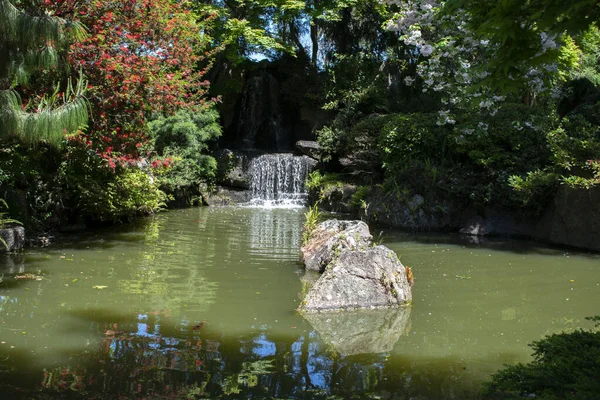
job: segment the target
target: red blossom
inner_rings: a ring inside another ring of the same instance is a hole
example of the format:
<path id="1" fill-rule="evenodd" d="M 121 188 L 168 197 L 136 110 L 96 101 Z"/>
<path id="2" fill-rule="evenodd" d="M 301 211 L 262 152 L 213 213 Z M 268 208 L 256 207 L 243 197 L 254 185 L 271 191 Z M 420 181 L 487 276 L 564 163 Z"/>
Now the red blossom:
<path id="1" fill-rule="evenodd" d="M 207 45 L 196 17 L 186 9 L 186 2 L 174 2 L 170 0 L 131 0 L 123 2 L 104 0 L 44 0 L 47 11 L 60 15 L 75 15 L 88 29 L 89 35 L 84 41 L 71 47 L 69 59 L 75 70 L 81 68 L 89 82 L 87 96 L 90 101 L 92 113 L 89 126 L 85 134 L 85 140 L 95 150 L 109 160 L 109 165 L 140 158 L 139 152 L 147 140 L 145 133 L 147 120 L 154 114 L 171 114 L 181 108 L 192 110 L 203 103 L 207 88 L 202 77 L 207 71 L 198 67 L 209 53 L 202 54 L 201 49 Z"/>

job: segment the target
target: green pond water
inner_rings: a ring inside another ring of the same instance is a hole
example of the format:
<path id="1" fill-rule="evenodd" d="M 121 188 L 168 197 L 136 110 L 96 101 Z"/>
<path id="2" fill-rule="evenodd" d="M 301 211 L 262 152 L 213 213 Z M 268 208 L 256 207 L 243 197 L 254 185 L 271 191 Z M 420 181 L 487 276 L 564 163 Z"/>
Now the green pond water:
<path id="1" fill-rule="evenodd" d="M 383 229 L 383 243 L 398 253 L 403 263 L 414 269 L 413 307 L 392 311 L 373 311 L 304 318 L 295 312 L 308 281 L 298 260 L 304 209 L 197 208 L 166 212 L 135 226 L 60 239 L 58 245 L 0 258 L 0 398 L 164 399 L 169 398 L 296 398 L 476 399 L 481 383 L 504 364 L 530 360 L 528 343 L 550 333 L 590 326 L 583 318 L 600 314 L 600 256 L 557 249 L 522 241 L 490 241 L 475 244 L 451 235 L 415 235 Z"/>

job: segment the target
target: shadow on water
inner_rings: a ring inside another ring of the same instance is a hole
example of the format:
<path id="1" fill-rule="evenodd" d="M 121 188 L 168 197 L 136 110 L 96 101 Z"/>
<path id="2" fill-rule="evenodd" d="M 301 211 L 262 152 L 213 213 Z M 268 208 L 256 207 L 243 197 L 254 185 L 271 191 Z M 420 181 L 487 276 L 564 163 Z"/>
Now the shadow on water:
<path id="1" fill-rule="evenodd" d="M 530 239 L 503 237 L 505 236 L 475 236 L 453 233 L 409 232 L 408 231 L 378 227 L 373 229 L 374 232 L 380 232 L 382 244 L 386 245 L 386 243 L 413 242 L 428 245 L 452 245 L 461 246 L 470 249 L 486 249 L 512 253 L 522 255 L 546 255 L 550 256 L 571 255 L 575 255 L 595 260 L 600 260 L 600 254 L 564 246 L 550 244 Z"/>

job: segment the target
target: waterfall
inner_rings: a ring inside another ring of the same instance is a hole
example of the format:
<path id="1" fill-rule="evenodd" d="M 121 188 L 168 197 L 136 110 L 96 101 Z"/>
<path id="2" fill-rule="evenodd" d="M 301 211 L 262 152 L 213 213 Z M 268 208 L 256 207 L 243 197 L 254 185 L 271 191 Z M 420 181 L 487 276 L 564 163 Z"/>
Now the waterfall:
<path id="1" fill-rule="evenodd" d="M 284 207 L 297 207 L 305 205 L 308 197 L 305 187 L 305 181 L 308 175 L 309 169 L 309 164 L 306 156 L 294 156 L 291 154 L 265 154 L 251 160 L 249 168 L 251 194 L 252 198 L 249 205 L 257 205 L 271 207 L 275 206 Z"/>

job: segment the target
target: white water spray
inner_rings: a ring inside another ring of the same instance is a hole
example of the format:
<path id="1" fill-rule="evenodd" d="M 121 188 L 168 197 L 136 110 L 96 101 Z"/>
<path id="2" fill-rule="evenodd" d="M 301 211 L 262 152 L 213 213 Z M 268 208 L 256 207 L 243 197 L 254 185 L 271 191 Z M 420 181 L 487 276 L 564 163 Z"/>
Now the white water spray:
<path id="1" fill-rule="evenodd" d="M 251 160 L 249 169 L 249 173 L 251 177 L 251 194 L 252 198 L 249 205 L 253 206 L 274 207 L 302 207 L 306 204 L 308 195 L 305 186 L 305 181 L 308 175 L 309 167 L 306 156 L 295 156 L 291 154 L 265 154 Z"/>

